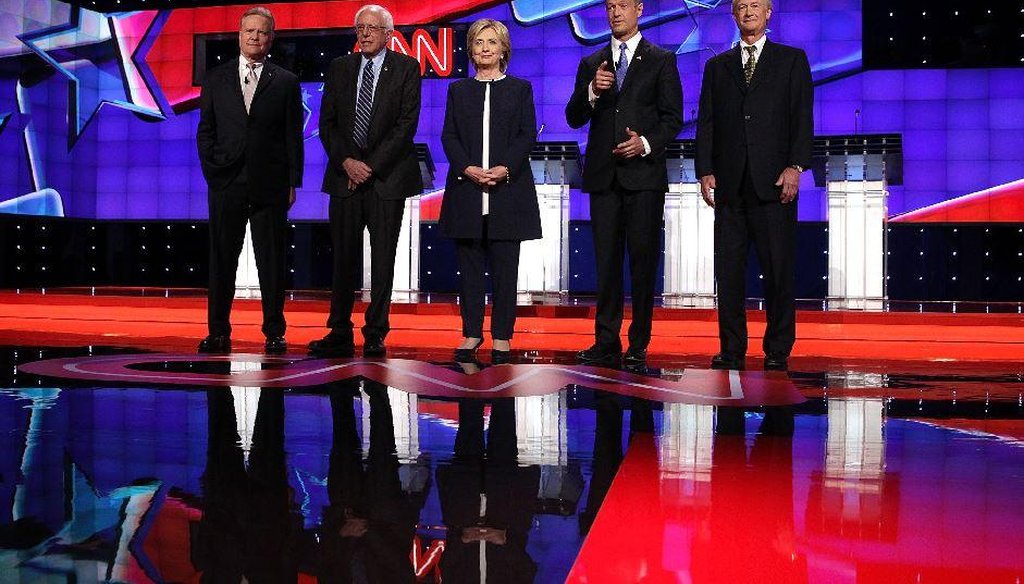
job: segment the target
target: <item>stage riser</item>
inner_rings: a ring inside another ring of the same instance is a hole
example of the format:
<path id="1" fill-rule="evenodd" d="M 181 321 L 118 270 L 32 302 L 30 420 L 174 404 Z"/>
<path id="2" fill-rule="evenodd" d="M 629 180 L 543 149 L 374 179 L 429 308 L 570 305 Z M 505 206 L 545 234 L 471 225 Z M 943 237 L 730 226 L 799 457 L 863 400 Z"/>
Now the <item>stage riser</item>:
<path id="1" fill-rule="evenodd" d="M 0 286 L 5 288 L 69 286 L 120 286 L 205 287 L 208 275 L 208 230 L 206 222 L 148 221 L 103 221 L 0 215 Z M 891 300 L 951 301 L 1024 301 L 1024 226 L 1014 223 L 988 224 L 893 224 L 888 227 L 888 295 Z M 292 224 L 288 255 L 290 289 L 324 289 L 330 287 L 331 250 L 328 226 L 317 221 Z M 802 299 L 824 299 L 827 288 L 827 230 L 824 222 L 800 222 L 798 231 L 796 296 Z M 428 292 L 452 292 L 458 290 L 453 242 L 440 237 L 434 223 L 421 224 L 420 290 Z M 596 287 L 592 239 L 589 222 L 576 220 L 570 224 L 569 294 L 591 294 Z M 747 274 L 748 298 L 762 297 L 758 260 L 752 251 Z M 661 293 L 661 261 L 659 265 L 658 292 Z M 353 290 L 361 284 L 353 280 Z"/>

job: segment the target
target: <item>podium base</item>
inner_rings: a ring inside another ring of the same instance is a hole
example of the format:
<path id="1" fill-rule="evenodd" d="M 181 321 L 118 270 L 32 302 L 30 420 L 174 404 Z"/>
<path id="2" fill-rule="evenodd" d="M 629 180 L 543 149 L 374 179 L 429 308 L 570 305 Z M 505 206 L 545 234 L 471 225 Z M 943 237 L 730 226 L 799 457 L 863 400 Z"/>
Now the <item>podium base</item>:
<path id="1" fill-rule="evenodd" d="M 537 304 L 544 305 L 553 305 L 558 306 L 564 304 L 568 296 L 568 291 L 531 291 L 521 290 L 517 292 L 517 304 L 528 304 L 533 305 Z"/>
<path id="2" fill-rule="evenodd" d="M 716 295 L 694 294 L 686 294 L 672 293 L 672 294 L 662 294 L 662 303 L 665 308 L 716 308 Z"/>
<path id="3" fill-rule="evenodd" d="M 850 310 L 873 311 L 877 312 L 885 310 L 886 297 L 880 298 L 876 297 L 872 298 L 862 297 L 830 297 L 826 299 L 826 310 Z"/>

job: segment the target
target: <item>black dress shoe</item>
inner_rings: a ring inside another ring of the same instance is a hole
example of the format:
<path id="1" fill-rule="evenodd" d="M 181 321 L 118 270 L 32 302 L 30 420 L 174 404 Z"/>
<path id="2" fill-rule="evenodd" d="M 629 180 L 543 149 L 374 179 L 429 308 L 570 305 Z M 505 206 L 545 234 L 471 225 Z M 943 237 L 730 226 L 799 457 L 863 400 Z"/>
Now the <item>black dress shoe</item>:
<path id="1" fill-rule="evenodd" d="M 277 336 L 273 337 L 266 337 L 264 348 L 266 354 L 283 354 L 287 352 L 287 342 L 283 336 Z"/>
<path id="2" fill-rule="evenodd" d="M 511 361 L 511 350 L 505 350 L 491 349 L 491 361 L 492 365 L 496 365 L 509 364 Z"/>
<path id="3" fill-rule="evenodd" d="M 764 362 L 764 370 L 769 371 L 788 371 L 788 357 L 781 355 L 766 355 Z"/>
<path id="4" fill-rule="evenodd" d="M 477 361 L 476 356 L 477 351 L 484 341 L 481 337 L 473 347 L 465 348 L 456 348 L 454 351 L 454 361 L 458 363 L 473 363 Z"/>
<path id="5" fill-rule="evenodd" d="M 720 370 L 744 370 L 745 366 L 745 359 L 741 357 L 737 357 L 723 353 L 714 356 L 711 361 L 711 369 Z"/>
<path id="6" fill-rule="evenodd" d="M 380 358 L 385 357 L 387 351 L 385 346 L 383 340 L 369 338 L 371 339 L 364 339 L 364 344 L 362 352 L 364 358 Z"/>
<path id="7" fill-rule="evenodd" d="M 594 345 L 577 353 L 577 361 L 583 364 L 618 364 L 621 358 L 621 349 L 595 344 Z"/>
<path id="8" fill-rule="evenodd" d="M 219 335 L 209 335 L 198 344 L 198 353 L 209 354 L 226 354 L 231 352 L 231 340 L 229 336 Z"/>
<path id="9" fill-rule="evenodd" d="M 308 346 L 309 353 L 314 356 L 326 357 L 349 358 L 354 357 L 354 346 L 352 341 L 340 335 L 330 333 L 321 339 L 311 341 Z"/>
<path id="10" fill-rule="evenodd" d="M 644 365 L 646 363 L 647 351 L 646 349 L 636 349 L 630 346 L 623 356 L 623 365 L 630 367 L 635 367 Z"/>

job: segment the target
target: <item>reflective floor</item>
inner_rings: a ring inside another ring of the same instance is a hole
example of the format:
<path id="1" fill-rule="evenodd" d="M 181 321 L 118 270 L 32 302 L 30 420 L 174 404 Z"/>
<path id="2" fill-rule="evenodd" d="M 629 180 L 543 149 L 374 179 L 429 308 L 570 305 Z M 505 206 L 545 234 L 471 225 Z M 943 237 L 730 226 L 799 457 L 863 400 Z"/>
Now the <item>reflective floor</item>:
<path id="1" fill-rule="evenodd" d="M 440 362 L 407 369 L 402 377 L 373 375 L 276 386 L 141 382 L 144 376 L 102 381 L 30 373 L 34 361 L 64 358 L 81 372 L 99 358 L 140 353 L 137 349 L 0 347 L 0 582 L 441 582 L 1024 582 L 1024 366 L 1017 364 L 873 363 L 856 367 L 824 359 L 794 362 L 790 395 L 778 377 L 758 395 L 759 373 L 730 378 L 723 393 L 710 396 L 650 393 L 702 378 L 705 358 L 660 360 L 655 368 L 624 373 L 573 368 L 567 353 L 540 353 L 532 361 L 578 375 L 562 389 L 537 390 L 532 369 L 520 369 L 500 391 L 411 391 L 410 378 L 434 387 L 477 376 L 498 379 L 505 369 Z M 123 370 L 173 376 L 234 374 L 237 381 L 299 368 L 321 371 L 325 365 L 293 356 L 279 362 L 163 358 L 125 365 Z M 398 353 L 396 363 L 423 361 L 422 355 Z M 730 402 L 738 389 L 760 400 Z"/>

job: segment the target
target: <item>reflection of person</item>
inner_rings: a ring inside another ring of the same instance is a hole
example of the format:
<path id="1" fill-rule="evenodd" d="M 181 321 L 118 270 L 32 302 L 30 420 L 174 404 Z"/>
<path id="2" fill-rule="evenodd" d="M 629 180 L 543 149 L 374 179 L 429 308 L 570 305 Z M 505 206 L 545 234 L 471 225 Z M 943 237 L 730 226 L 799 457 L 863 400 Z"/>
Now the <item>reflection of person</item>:
<path id="1" fill-rule="evenodd" d="M 606 0 L 605 5 L 612 36 L 610 44 L 580 61 L 573 93 L 566 107 L 566 119 L 573 129 L 590 123 L 583 176 L 583 190 L 589 194 L 597 277 L 597 305 L 594 345 L 577 355 L 582 362 L 617 362 L 621 351 L 620 331 L 623 315 L 623 261 L 627 246 L 631 278 L 632 322 L 629 328 L 629 347 L 623 359 L 629 366 L 644 363 L 650 338 L 656 275 L 660 255 L 662 219 L 667 182 L 665 148 L 682 126 L 682 91 L 674 54 L 642 38 L 637 24 L 644 5 L 638 0 Z"/>
<path id="2" fill-rule="evenodd" d="M 329 158 L 321 190 L 330 195 L 329 217 L 333 250 L 333 273 L 331 306 L 327 324 L 330 331 L 323 339 L 313 341 L 308 348 L 315 354 L 349 357 L 354 351 L 352 313 L 355 287 L 361 266 L 363 229 L 368 229 L 371 252 L 371 295 L 362 330 L 364 357 L 380 357 L 386 354 L 384 341 L 389 329 L 389 316 L 397 246 L 404 209 L 404 198 L 420 194 L 422 181 L 413 143 L 420 112 L 421 85 L 419 64 L 414 58 L 388 49 L 394 29 L 393 16 L 379 5 L 365 5 L 356 12 L 355 25 L 360 51 L 336 59 L 331 63 L 324 89 L 319 126 L 320 137 Z"/>
<path id="3" fill-rule="evenodd" d="M 330 506 L 326 511 L 320 539 L 321 545 L 319 581 L 331 583 L 361 581 L 387 583 L 414 582 L 414 569 L 409 556 L 409 551 L 415 532 L 419 507 L 402 489 L 395 446 L 394 423 L 386 386 L 371 382 L 364 382 L 370 408 L 369 451 L 364 468 L 361 444 L 356 428 L 357 420 L 354 408 L 354 398 L 359 392 L 357 380 L 333 385 L 329 391 L 333 422 L 333 437 L 328 478 L 328 491 Z"/>
<path id="4" fill-rule="evenodd" d="M 439 466 L 436 472 L 443 519 L 448 530 L 441 567 L 446 582 L 533 582 L 538 568 L 527 552 L 527 537 L 531 526 L 540 480 L 540 468 L 536 466 L 518 466 L 514 398 L 502 398 L 492 402 L 489 430 L 484 431 L 484 400 L 464 399 L 459 401 L 459 426 L 456 436 L 454 457 L 451 464 Z"/>
<path id="5" fill-rule="evenodd" d="M 202 478 L 203 492 L 203 514 L 192 540 L 192 559 L 196 568 L 202 572 L 201 582 L 297 582 L 302 519 L 292 500 L 292 492 L 288 485 L 284 446 L 284 393 L 276 389 L 260 391 L 251 448 L 247 466 L 239 440 L 232 394 L 222 389 L 207 391 L 208 413 L 208 446 L 206 467 Z"/>
<path id="6" fill-rule="evenodd" d="M 580 532 L 584 537 L 588 534 L 610 488 L 612 482 L 623 460 L 622 436 L 623 426 L 623 405 L 618 396 L 601 392 L 594 396 L 594 408 L 596 413 L 592 474 L 586 505 L 579 518 Z M 654 429 L 652 402 L 640 398 L 631 398 L 631 409 L 629 435 L 630 442 L 637 432 L 653 433 Z"/>
<path id="7" fill-rule="evenodd" d="M 536 140 L 535 109 L 531 83 L 505 74 L 511 52 L 508 30 L 504 24 L 488 18 L 473 22 L 468 32 L 468 42 L 476 71 L 475 78 L 458 81 L 449 86 L 442 142 L 450 165 L 440 217 L 442 235 L 455 239 L 461 285 L 460 304 L 464 339 L 455 354 L 456 361 L 471 359 L 483 340 L 485 264 L 489 265 L 493 286 L 491 332 L 493 341 L 492 362 L 509 362 L 510 341 L 514 329 L 520 242 L 541 237 L 539 211 L 529 155 Z"/>
<path id="8" fill-rule="evenodd" d="M 208 302 L 208 336 L 199 344 L 199 351 L 206 353 L 228 353 L 231 349 L 229 318 L 234 292 L 238 259 L 244 242 L 246 223 L 250 224 L 261 292 L 266 353 L 286 352 L 284 308 L 286 277 L 287 213 L 295 198 L 295 188 L 301 185 L 303 162 L 302 126 L 303 114 L 298 78 L 293 74 L 265 60 L 274 38 L 274 18 L 267 9 L 258 7 L 247 10 L 242 16 L 239 34 L 240 58 L 210 71 L 206 76 L 200 98 L 200 119 L 197 131 L 199 157 L 209 189 L 210 256 Z"/>
<path id="9" fill-rule="evenodd" d="M 793 507 L 793 446 L 794 416 L 790 407 L 771 407 L 766 409 L 749 454 L 744 429 L 744 414 L 741 408 L 718 408 L 710 483 L 710 507 L 699 522 L 693 541 L 691 577 L 695 582 L 808 582 L 806 557 L 798 553 L 795 538 Z M 745 557 L 745 562 L 721 562 L 722 558 Z"/>
<path id="10" fill-rule="evenodd" d="M 715 268 L 717 281 L 720 351 L 710 363 L 716 369 L 743 369 L 747 345 L 745 306 L 745 271 L 751 242 L 762 266 L 768 325 L 763 340 L 766 369 L 786 369 L 795 338 L 794 272 L 797 211 L 795 201 L 801 172 L 810 164 L 813 132 L 812 113 L 813 87 L 808 61 L 804 51 L 768 41 L 764 33 L 772 12 L 772 0 L 732 0 L 733 15 L 740 32 L 740 42 L 734 49 L 710 59 L 704 69 L 696 137 L 696 169 L 705 201 L 715 208 Z"/>

